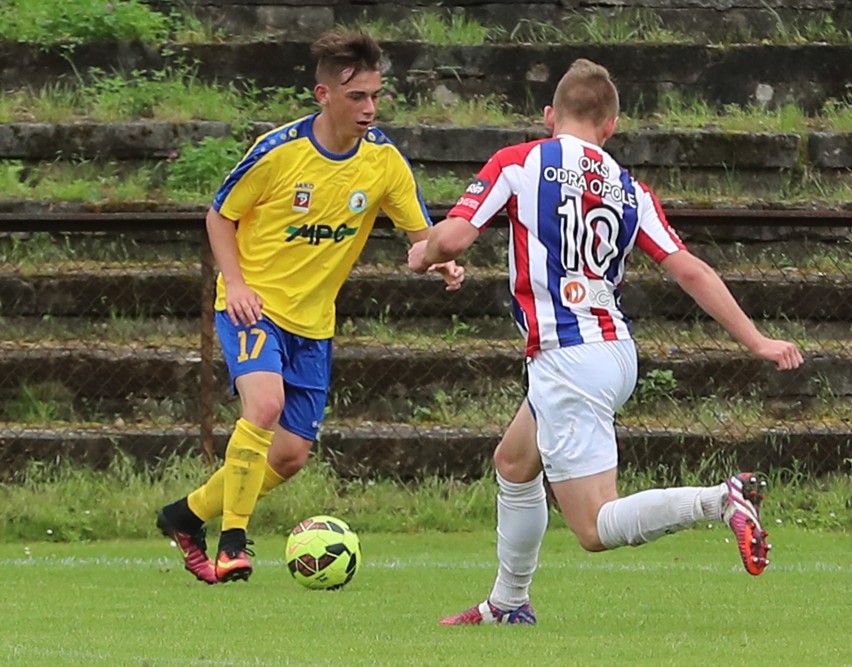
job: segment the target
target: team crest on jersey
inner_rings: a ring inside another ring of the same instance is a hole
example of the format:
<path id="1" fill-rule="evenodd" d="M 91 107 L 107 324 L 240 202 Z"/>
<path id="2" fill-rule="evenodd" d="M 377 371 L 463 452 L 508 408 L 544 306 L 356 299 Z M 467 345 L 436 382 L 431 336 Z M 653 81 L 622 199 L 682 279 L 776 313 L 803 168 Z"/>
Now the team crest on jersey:
<path id="1" fill-rule="evenodd" d="M 366 193 L 361 190 L 357 190 L 350 195 L 348 204 L 350 209 L 353 213 L 361 213 L 367 208 L 368 200 Z"/>

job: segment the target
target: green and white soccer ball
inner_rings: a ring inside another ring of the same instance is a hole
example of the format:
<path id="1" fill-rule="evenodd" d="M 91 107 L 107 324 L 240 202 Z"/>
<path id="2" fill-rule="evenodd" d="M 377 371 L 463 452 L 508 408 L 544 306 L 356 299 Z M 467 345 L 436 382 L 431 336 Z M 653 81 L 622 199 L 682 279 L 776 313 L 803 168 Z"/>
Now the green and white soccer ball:
<path id="1" fill-rule="evenodd" d="M 347 523 L 333 516 L 319 515 L 301 521 L 291 532 L 286 545 L 286 560 L 289 571 L 297 582 L 308 588 L 330 590 L 341 588 L 353 579 L 359 568 L 362 560 L 360 542 L 356 533 L 352 531 Z"/>

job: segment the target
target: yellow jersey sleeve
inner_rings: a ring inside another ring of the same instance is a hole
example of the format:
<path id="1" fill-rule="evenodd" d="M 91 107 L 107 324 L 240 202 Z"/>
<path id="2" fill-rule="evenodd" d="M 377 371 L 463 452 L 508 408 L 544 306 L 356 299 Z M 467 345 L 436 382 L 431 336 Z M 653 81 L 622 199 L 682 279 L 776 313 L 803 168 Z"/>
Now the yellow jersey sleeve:
<path id="1" fill-rule="evenodd" d="M 388 148 L 389 155 L 387 162 L 387 181 L 388 185 L 385 196 L 381 202 L 381 208 L 391 219 L 397 228 L 406 231 L 417 231 L 427 228 L 433 224 L 422 197 L 411 167 L 409 163 L 396 147 L 391 144 Z"/>
<path id="2" fill-rule="evenodd" d="M 258 149 L 265 136 L 258 139 L 252 147 L 230 173 L 218 192 L 214 201 L 213 208 L 223 216 L 231 220 L 238 221 L 243 218 L 259 204 L 264 200 L 272 177 L 273 167 L 267 151 Z"/>

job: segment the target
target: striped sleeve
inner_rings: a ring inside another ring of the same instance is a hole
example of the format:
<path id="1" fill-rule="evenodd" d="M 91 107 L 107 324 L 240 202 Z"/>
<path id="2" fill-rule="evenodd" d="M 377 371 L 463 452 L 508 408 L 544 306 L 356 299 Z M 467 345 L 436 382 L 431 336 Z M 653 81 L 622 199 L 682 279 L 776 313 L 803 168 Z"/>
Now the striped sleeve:
<path id="1" fill-rule="evenodd" d="M 505 167 L 522 164 L 536 142 L 507 147 L 494 154 L 470 183 L 464 193 L 449 212 L 447 217 L 459 217 L 469 221 L 482 231 L 505 206 L 516 193 Z"/>
<path id="2" fill-rule="evenodd" d="M 636 245 L 658 263 L 675 252 L 686 249 L 685 245 L 668 222 L 658 198 L 646 184 L 637 181 L 638 189 L 639 229 L 636 241 Z"/>

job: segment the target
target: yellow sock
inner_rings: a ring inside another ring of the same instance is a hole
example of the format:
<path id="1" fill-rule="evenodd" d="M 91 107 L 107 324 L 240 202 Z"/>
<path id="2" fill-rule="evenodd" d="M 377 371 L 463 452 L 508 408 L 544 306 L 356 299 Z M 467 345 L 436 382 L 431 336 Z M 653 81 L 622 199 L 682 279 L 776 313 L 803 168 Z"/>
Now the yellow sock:
<path id="1" fill-rule="evenodd" d="M 216 470 L 206 483 L 188 495 L 187 500 L 189 509 L 205 523 L 211 519 L 222 514 L 225 472 L 224 465 Z"/>
<path id="2" fill-rule="evenodd" d="M 258 497 L 258 499 L 265 497 L 270 491 L 285 481 L 285 479 L 274 470 L 267 461 L 263 482 Z"/>
<path id="3" fill-rule="evenodd" d="M 267 455 L 273 436 L 273 431 L 264 429 L 240 418 L 226 448 L 223 479 L 223 510 L 222 531 L 247 528 L 250 517 L 254 510 L 263 481 Z"/>
<path id="4" fill-rule="evenodd" d="M 207 482 L 196 490 L 189 494 L 188 503 L 190 510 L 205 523 L 215 517 L 223 515 L 223 502 L 225 471 L 224 466 L 216 470 Z M 264 497 L 273 489 L 285 481 L 266 461 L 263 481 L 258 496 L 258 500 Z"/>

